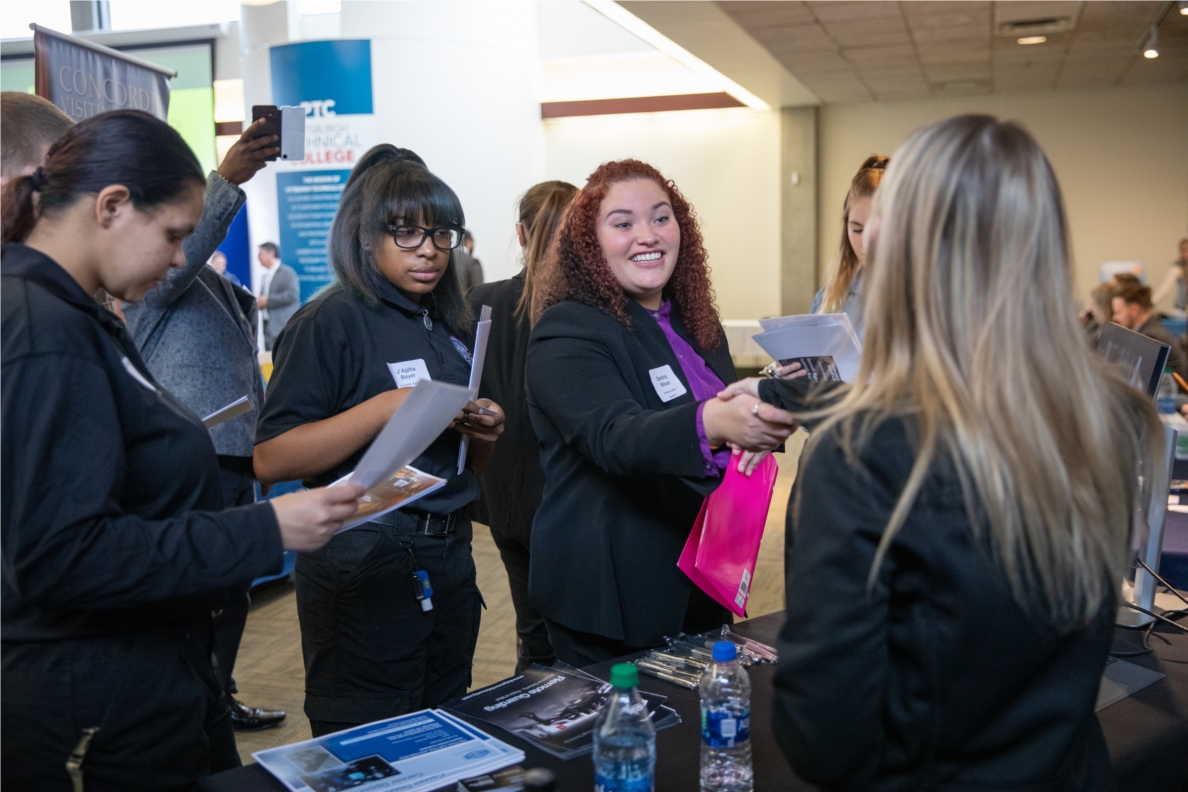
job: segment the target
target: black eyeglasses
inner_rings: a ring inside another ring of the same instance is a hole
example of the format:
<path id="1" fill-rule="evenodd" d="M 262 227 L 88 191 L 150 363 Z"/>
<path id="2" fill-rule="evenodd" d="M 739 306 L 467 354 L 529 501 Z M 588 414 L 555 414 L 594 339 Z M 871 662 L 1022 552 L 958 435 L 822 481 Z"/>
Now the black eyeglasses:
<path id="1" fill-rule="evenodd" d="M 463 230 L 455 226 L 447 226 L 428 228 L 412 225 L 389 225 L 388 228 L 397 246 L 404 249 L 416 249 L 422 246 L 427 238 L 431 238 L 434 245 L 438 250 L 447 251 L 455 249 L 462 242 Z"/>

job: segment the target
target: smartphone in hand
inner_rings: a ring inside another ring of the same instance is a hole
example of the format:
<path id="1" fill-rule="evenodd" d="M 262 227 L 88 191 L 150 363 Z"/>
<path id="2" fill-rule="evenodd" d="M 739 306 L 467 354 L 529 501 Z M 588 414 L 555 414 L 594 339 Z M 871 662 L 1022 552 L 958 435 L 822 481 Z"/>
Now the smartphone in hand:
<path id="1" fill-rule="evenodd" d="M 276 105 L 254 105 L 252 109 L 252 118 L 253 124 L 261 118 L 265 120 L 255 137 L 269 136 L 274 135 L 278 137 L 278 146 L 281 133 L 281 111 Z M 273 155 L 265 159 L 269 161 L 274 161 L 278 159 L 278 155 Z"/>

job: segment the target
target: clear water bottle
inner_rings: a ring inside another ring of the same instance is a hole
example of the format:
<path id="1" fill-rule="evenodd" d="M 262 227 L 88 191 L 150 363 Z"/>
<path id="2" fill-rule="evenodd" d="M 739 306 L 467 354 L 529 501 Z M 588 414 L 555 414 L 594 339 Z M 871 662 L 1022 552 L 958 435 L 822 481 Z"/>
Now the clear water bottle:
<path id="1" fill-rule="evenodd" d="M 752 754 L 750 736 L 750 682 L 746 670 L 736 662 L 737 648 L 732 641 L 718 641 L 713 646 L 713 661 L 703 672 L 700 683 L 700 700 L 702 740 L 701 751 L 700 789 L 704 792 L 753 792 Z"/>
<path id="2" fill-rule="evenodd" d="M 1170 366 L 1165 368 L 1158 387 L 1156 399 L 1157 408 L 1159 413 L 1169 415 L 1175 414 L 1178 389 L 1172 375 L 1172 370 Z"/>
<path id="3" fill-rule="evenodd" d="M 638 693 L 638 669 L 630 663 L 621 663 L 612 667 L 610 680 L 613 687 L 610 700 L 599 715 L 594 734 L 594 748 L 595 786 L 596 792 L 653 792 L 655 760 L 655 731 L 646 705 Z"/>

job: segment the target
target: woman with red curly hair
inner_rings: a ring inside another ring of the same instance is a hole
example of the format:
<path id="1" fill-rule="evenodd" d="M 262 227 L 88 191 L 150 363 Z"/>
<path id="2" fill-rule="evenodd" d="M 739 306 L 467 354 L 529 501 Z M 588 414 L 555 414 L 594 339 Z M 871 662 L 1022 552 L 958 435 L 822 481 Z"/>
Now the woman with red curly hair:
<path id="1" fill-rule="evenodd" d="M 625 160 L 600 165 L 567 208 L 533 298 L 534 327 L 528 348 L 527 381 L 532 424 L 540 441 L 546 488 L 533 525 L 529 595 L 544 617 L 558 659 L 580 666 L 662 644 L 664 635 L 709 630 L 730 620 L 729 613 L 696 587 L 675 565 L 704 498 L 714 489 L 731 458 L 731 447 L 762 452 L 778 446 L 794 428 L 791 415 L 753 398 L 743 402 L 716 400 L 715 395 L 736 377 L 713 298 L 705 249 L 693 211 L 674 184 L 644 162 Z"/>

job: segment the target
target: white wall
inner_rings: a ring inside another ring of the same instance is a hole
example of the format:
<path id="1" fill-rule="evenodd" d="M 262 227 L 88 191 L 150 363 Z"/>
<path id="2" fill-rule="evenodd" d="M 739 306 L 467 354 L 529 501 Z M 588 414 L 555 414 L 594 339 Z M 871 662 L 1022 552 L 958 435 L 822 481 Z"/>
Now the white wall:
<path id="1" fill-rule="evenodd" d="M 698 214 L 707 249 L 718 303 L 723 319 L 755 318 L 778 314 L 780 297 L 779 158 L 779 113 L 737 109 L 601 116 L 552 120 L 544 123 L 547 179 L 563 179 L 580 187 L 600 162 L 631 157 L 647 161 L 675 182 Z"/>
<path id="2" fill-rule="evenodd" d="M 890 154 L 920 125 L 957 114 L 979 112 L 1022 123 L 1039 141 L 1057 173 L 1068 212 L 1078 298 L 1084 296 L 1097 281 L 1097 267 L 1104 260 L 1143 260 L 1149 281 L 1159 282 L 1175 255 L 1177 242 L 1188 230 L 1188 85 L 1173 85 L 1164 87 L 1040 93 L 924 101 L 823 106 L 820 111 L 820 207 L 819 222 L 820 278 L 837 247 L 840 233 L 840 210 L 850 181 L 864 158 L 874 152 Z"/>
<path id="3" fill-rule="evenodd" d="M 341 4 L 341 38 L 370 38 L 377 140 L 412 149 L 457 192 L 476 240 L 475 254 L 481 259 L 487 281 L 508 278 L 518 270 L 514 226 L 516 200 L 528 187 L 544 178 L 544 144 L 540 116 L 537 5 L 530 0 L 502 2 L 366 2 L 355 0 Z"/>

